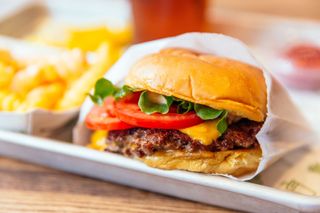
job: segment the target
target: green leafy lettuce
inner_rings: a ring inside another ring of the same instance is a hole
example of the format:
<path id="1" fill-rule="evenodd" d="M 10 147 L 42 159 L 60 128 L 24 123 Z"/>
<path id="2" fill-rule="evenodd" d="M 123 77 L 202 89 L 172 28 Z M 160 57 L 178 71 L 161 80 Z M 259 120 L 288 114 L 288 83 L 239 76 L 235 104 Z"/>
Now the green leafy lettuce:
<path id="1" fill-rule="evenodd" d="M 169 96 L 165 96 L 145 91 L 141 93 L 138 103 L 138 105 L 142 112 L 146 113 L 147 114 L 159 113 L 164 114 L 168 113 L 171 105 L 173 102 L 173 98 Z"/>
<path id="2" fill-rule="evenodd" d="M 201 119 L 206 120 L 212 120 L 217 118 L 225 111 L 223 110 L 218 110 L 199 104 L 194 104 L 194 109 L 196 113 Z"/>
<path id="3" fill-rule="evenodd" d="M 120 99 L 132 93 L 133 93 L 133 89 L 130 87 L 126 85 L 122 86 L 119 90 L 118 88 L 117 90 L 113 95 L 116 100 Z"/>
<path id="4" fill-rule="evenodd" d="M 102 105 L 105 98 L 109 96 L 112 96 L 117 100 L 126 96 L 134 91 L 132 88 L 126 85 L 125 85 L 120 88 L 119 88 L 112 84 L 109 80 L 102 78 L 96 82 L 94 89 L 94 93 L 89 95 L 92 101 L 97 104 Z"/>
<path id="5" fill-rule="evenodd" d="M 102 78 L 96 82 L 94 90 L 94 94 L 89 94 L 90 97 L 93 102 L 97 104 L 102 105 L 105 98 L 109 96 L 111 96 L 116 92 L 118 88 L 115 87 L 109 80 Z"/>
<path id="6" fill-rule="evenodd" d="M 177 111 L 175 111 L 179 114 L 183 114 L 188 113 L 188 112 L 193 110 L 193 103 L 187 101 L 174 97 L 173 98 L 173 102 L 177 107 Z"/>
<path id="7" fill-rule="evenodd" d="M 220 134 L 221 135 L 226 131 L 228 127 L 227 118 L 228 112 L 225 110 L 219 110 L 215 109 L 199 104 L 194 104 L 194 106 L 193 107 L 196 113 L 201 119 L 206 120 L 211 120 L 218 119 L 217 126 L 216 126 L 218 131 Z"/>
<path id="8" fill-rule="evenodd" d="M 227 118 L 228 112 L 224 110 L 221 115 L 218 121 L 217 125 L 217 129 L 221 136 L 225 131 L 226 131 L 228 127 Z"/>
<path id="9" fill-rule="evenodd" d="M 182 102 L 178 103 L 177 108 L 177 113 L 182 114 L 188 113 L 188 112 L 193 110 L 193 103 L 185 101 L 180 101 Z"/>

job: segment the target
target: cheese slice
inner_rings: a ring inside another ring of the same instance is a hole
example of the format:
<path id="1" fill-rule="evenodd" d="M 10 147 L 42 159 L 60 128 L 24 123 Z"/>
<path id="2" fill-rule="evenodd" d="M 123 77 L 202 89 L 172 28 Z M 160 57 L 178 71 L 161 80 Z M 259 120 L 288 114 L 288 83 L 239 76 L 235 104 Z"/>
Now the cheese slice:
<path id="1" fill-rule="evenodd" d="M 183 129 L 180 129 L 178 130 L 186 134 L 192 138 L 192 139 L 197 140 L 202 144 L 205 145 L 209 145 L 220 136 L 220 134 L 216 127 L 218 121 L 216 120 L 212 120 L 214 121 L 207 121 L 197 125 Z"/>
<path id="2" fill-rule="evenodd" d="M 98 130 L 91 135 L 91 142 L 88 146 L 88 147 L 96 150 L 103 151 L 105 150 L 107 146 L 105 141 L 107 136 L 108 131 Z"/>

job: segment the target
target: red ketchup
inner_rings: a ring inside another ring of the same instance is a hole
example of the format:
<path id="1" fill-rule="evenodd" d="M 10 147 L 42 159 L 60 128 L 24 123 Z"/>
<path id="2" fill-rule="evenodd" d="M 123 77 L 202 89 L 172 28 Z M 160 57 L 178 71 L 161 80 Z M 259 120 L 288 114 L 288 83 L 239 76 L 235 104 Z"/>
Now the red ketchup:
<path id="1" fill-rule="evenodd" d="M 283 61 L 286 63 L 286 66 L 283 66 L 280 74 L 284 81 L 290 86 L 302 89 L 320 89 L 320 47 L 312 44 L 299 44 L 290 47 L 283 52 L 281 56 Z"/>

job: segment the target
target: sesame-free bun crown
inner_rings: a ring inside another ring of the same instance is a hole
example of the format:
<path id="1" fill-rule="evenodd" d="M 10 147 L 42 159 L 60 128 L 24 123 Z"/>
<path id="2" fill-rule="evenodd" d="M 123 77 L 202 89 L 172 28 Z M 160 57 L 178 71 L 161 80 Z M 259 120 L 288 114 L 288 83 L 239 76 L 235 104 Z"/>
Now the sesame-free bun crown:
<path id="1" fill-rule="evenodd" d="M 141 59 L 132 67 L 125 81 L 125 84 L 138 90 L 146 90 L 168 96 L 174 96 L 191 102 L 205 105 L 217 109 L 223 109 L 228 111 L 235 115 L 257 121 L 263 121 L 266 116 L 267 95 L 265 79 L 261 70 L 253 66 L 234 60 L 217 56 L 197 53 L 186 49 L 172 48 L 162 50 L 158 53 L 148 55 Z"/>

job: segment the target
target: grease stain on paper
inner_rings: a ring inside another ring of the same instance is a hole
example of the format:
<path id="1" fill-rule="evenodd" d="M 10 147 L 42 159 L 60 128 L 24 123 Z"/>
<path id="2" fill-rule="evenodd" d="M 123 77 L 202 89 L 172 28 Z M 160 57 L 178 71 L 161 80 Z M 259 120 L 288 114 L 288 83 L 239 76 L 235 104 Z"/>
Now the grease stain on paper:
<path id="1" fill-rule="evenodd" d="M 280 184 L 285 190 L 298 193 L 301 194 L 313 196 L 315 196 L 317 195 L 316 191 L 315 191 L 311 188 L 300 182 L 294 179 L 292 179 L 288 181 L 284 181 Z"/>

